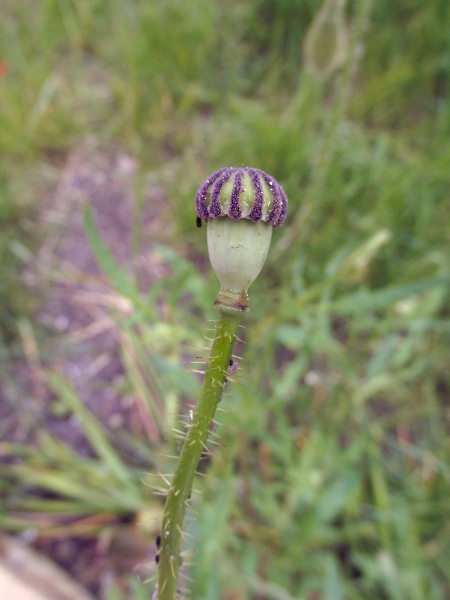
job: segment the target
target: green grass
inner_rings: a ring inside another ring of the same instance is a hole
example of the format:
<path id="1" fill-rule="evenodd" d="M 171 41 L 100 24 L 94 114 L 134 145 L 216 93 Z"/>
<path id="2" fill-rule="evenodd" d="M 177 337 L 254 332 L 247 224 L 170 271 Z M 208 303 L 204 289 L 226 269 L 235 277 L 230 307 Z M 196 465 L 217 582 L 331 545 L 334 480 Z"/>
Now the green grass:
<path id="1" fill-rule="evenodd" d="M 100 148 L 114 144 L 135 156 L 143 173 L 149 171 L 170 197 L 176 234 L 170 247 L 159 252 L 174 274 L 144 295 L 128 275 L 117 268 L 86 218 L 90 242 L 112 286 L 133 303 L 133 317 L 117 319 L 122 338 L 127 390 L 137 390 L 164 440 L 132 440 L 123 431 L 118 445 L 142 456 L 139 464 L 120 453 L 104 431 L 85 414 L 64 380 L 51 379 L 65 410 L 79 415 L 97 458 L 83 459 L 38 429 L 40 448 L 5 446 L 2 453 L 18 458 L 4 470 L 2 525 L 12 530 L 26 528 L 34 513 L 138 515 L 149 504 L 158 515 L 162 505 L 140 486 L 143 472 L 171 471 L 160 453 L 175 454 L 177 443 L 169 433 L 184 396 L 195 400 L 199 382 L 181 370 L 181 356 L 191 356 L 190 343 L 199 346 L 217 289 L 212 274 L 201 275 L 194 260 L 206 252 L 204 230 L 196 230 L 193 200 L 197 187 L 210 172 L 223 165 L 249 164 L 271 173 L 283 185 L 291 204 L 286 225 L 276 232 L 266 268 L 252 287 L 239 383 L 223 401 L 221 443 L 206 478 L 199 478 L 193 501 L 197 514 L 187 525 L 197 540 L 185 543 L 195 550 L 191 572 L 194 598 L 338 600 L 444 600 L 450 597 L 450 504 L 448 373 L 450 262 L 449 258 L 450 136 L 450 9 L 447 0 L 346 3 L 346 37 L 364 51 L 343 70 L 317 82 L 302 59 L 302 44 L 321 1 L 265 0 L 212 2 L 146 2 L 142 0 L 6 2 L 0 8 L 0 57 L 7 71 L 0 81 L 0 203 L 2 273 L 0 322 L 10 341 L 18 318 L 31 314 L 35 304 L 23 296 L 16 242 L 35 247 L 32 222 L 55 159 L 92 137 Z M 52 494 L 46 501 L 23 492 L 37 486 Z M 354 28 L 365 7 L 371 10 L 366 23 Z M 127 598 L 143 598 L 138 586 Z M 122 598 L 120 586 L 110 597 Z M 157 310 L 166 301 L 164 317 Z"/>

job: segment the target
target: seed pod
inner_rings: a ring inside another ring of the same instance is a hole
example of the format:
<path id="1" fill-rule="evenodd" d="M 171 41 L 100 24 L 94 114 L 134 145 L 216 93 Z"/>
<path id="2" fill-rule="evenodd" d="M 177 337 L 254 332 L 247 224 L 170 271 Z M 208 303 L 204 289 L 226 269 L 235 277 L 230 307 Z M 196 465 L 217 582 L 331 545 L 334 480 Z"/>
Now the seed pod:
<path id="1" fill-rule="evenodd" d="M 303 49 L 305 70 L 321 81 L 326 81 L 337 71 L 343 67 L 348 58 L 349 50 L 348 29 L 345 20 L 346 0 L 325 0 L 322 6 L 315 16 L 307 32 L 304 42 Z"/>
<path id="2" fill-rule="evenodd" d="M 211 175 L 200 187 L 196 196 L 196 206 L 198 219 L 207 221 L 208 250 L 212 266 L 219 280 L 221 287 L 216 303 L 233 310 L 246 310 L 248 303 L 247 290 L 261 270 L 268 252 L 273 228 L 281 226 L 285 220 L 288 202 L 286 195 L 280 185 L 271 177 L 261 170 L 246 167 L 242 168 L 221 168 Z"/>

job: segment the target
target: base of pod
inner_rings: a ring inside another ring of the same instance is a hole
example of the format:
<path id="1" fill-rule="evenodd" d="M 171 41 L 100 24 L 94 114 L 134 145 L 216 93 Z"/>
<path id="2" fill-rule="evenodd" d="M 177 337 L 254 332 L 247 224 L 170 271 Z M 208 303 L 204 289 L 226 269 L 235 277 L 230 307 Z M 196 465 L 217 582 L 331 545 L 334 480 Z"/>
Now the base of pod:
<path id="1" fill-rule="evenodd" d="M 244 312 L 248 310 L 248 295 L 245 291 L 239 293 L 228 290 L 221 289 L 214 304 L 215 307 L 222 312 L 231 313 L 235 314 Z"/>

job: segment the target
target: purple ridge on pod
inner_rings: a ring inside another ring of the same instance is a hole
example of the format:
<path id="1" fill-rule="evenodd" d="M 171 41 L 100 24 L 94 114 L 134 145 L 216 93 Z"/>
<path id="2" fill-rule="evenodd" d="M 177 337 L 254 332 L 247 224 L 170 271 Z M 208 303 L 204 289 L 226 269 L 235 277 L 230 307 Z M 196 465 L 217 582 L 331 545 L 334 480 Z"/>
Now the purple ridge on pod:
<path id="1" fill-rule="evenodd" d="M 284 219 L 280 220 L 280 216 L 283 208 L 283 201 L 285 198 L 286 209 L 287 211 L 287 198 L 283 191 L 281 187 L 275 180 L 265 173 L 262 173 L 262 177 L 266 183 L 272 191 L 273 197 L 273 201 L 272 208 L 267 218 L 267 222 L 271 223 L 275 228 L 283 224 Z"/>
<path id="2" fill-rule="evenodd" d="M 196 209 L 199 220 L 227 216 L 233 220 L 244 218 L 257 222 L 263 220 L 277 228 L 282 225 L 286 217 L 288 202 L 287 196 L 280 185 L 268 174 L 258 169 L 246 167 L 226 167 L 214 172 L 200 187 L 196 195 Z M 246 175 L 250 177 L 253 194 L 253 200 L 249 210 L 245 217 L 242 216 L 243 210 L 241 199 L 244 189 L 243 180 Z M 231 192 L 224 192 L 223 187 L 233 177 Z M 268 198 L 267 187 L 271 190 Z"/>
<path id="3" fill-rule="evenodd" d="M 261 183 L 259 172 L 257 170 L 250 168 L 246 169 L 249 174 L 251 178 L 254 190 L 254 200 L 251 211 L 249 212 L 248 217 L 251 220 L 255 222 L 259 222 L 263 215 L 264 194 Z"/>
<path id="4" fill-rule="evenodd" d="M 242 209 L 240 203 L 240 196 L 243 190 L 242 182 L 243 174 L 243 170 L 239 169 L 236 173 L 233 186 L 232 192 L 230 198 L 230 202 L 228 211 L 228 215 L 231 219 L 235 220 L 239 220 L 242 215 Z"/>
<path id="5" fill-rule="evenodd" d="M 211 197 L 211 202 L 208 209 L 208 215 L 213 218 L 219 217 L 223 215 L 222 207 L 220 201 L 220 193 L 224 184 L 229 180 L 233 172 L 231 168 L 224 168 L 220 176 L 214 185 Z"/>
<path id="6" fill-rule="evenodd" d="M 284 191 L 280 185 L 279 187 L 279 191 L 281 195 L 281 204 L 282 206 L 280 214 L 277 222 L 275 226 L 276 227 L 277 227 L 281 226 L 284 222 L 286 217 L 288 204 L 288 200 L 286 195 Z"/>
<path id="7" fill-rule="evenodd" d="M 196 195 L 196 208 L 198 216 L 202 219 L 207 219 L 209 215 L 208 214 L 208 209 L 206 204 L 207 196 L 207 192 L 211 185 L 218 179 L 225 169 L 222 168 L 214 173 L 207 179 L 203 182 Z"/>

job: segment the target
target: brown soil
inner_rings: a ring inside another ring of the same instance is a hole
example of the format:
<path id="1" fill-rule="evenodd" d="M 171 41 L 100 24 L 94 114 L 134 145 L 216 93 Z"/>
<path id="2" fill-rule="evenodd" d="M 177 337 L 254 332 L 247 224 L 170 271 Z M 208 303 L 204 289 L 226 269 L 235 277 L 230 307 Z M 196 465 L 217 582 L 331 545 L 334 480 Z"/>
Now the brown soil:
<path id="1" fill-rule="evenodd" d="M 163 215 L 168 202 L 162 189 L 151 185 L 146 177 L 139 175 L 133 158 L 114 149 L 105 150 L 83 147 L 70 153 L 60 173 L 58 184 L 49 198 L 43 200 L 41 220 L 48 232 L 37 256 L 25 267 L 24 278 L 30 293 L 46 297 L 34 324 L 23 323 L 21 327 L 21 341 L 23 356 L 14 362 L 10 376 L 0 388 L 0 412 L 3 424 L 7 424 L 6 440 L 33 443 L 33 429 L 36 422 L 61 439 L 81 454 L 90 454 L 91 450 L 86 442 L 81 424 L 71 417 L 55 415 L 51 408 L 52 397 L 45 383 L 44 373 L 51 369 L 62 372 L 70 379 L 83 401 L 96 416 L 111 429 L 125 426 L 130 429 L 142 427 L 133 400 L 119 393 L 123 370 L 118 350 L 118 332 L 111 312 L 127 314 L 131 308 L 129 301 L 115 292 L 98 267 L 85 237 L 82 210 L 85 203 L 90 205 L 99 233 L 112 252 L 117 262 L 138 278 L 145 289 L 165 273 L 165 267 L 153 252 L 154 246 L 170 239 L 172 234 Z M 113 523 L 116 532 L 92 539 L 70 538 L 54 539 L 36 538 L 33 545 L 60 563 L 97 596 L 101 598 L 104 585 L 149 559 L 154 545 L 141 538 L 133 523 Z M 133 243 L 131 238 L 136 221 L 140 224 L 141 235 L 134 254 L 130 250 Z M 140 190 L 143 202 L 137 202 Z M 137 203 L 144 208 L 137 211 Z"/>

